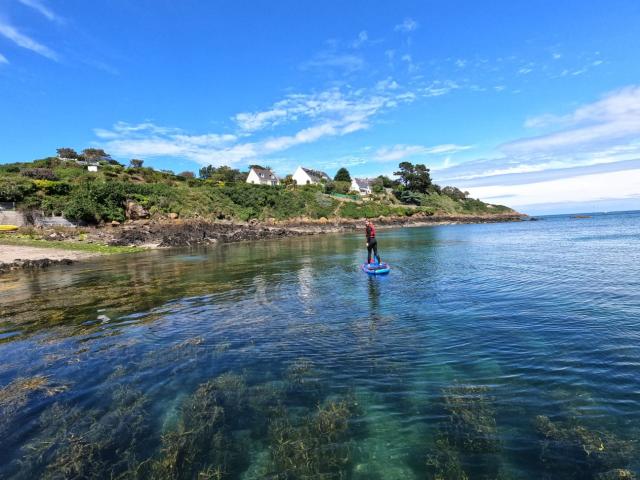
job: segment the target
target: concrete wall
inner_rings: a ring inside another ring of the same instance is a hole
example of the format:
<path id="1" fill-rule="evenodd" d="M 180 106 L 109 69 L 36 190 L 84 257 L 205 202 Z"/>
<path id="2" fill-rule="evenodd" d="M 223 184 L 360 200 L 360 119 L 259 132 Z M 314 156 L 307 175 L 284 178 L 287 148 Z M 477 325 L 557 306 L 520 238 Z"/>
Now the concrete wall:
<path id="1" fill-rule="evenodd" d="M 31 225 L 47 227 L 59 226 L 66 227 L 75 227 L 78 225 L 62 217 L 52 216 L 45 216 L 38 212 L 31 212 L 29 216 L 15 209 L 14 203 L 0 202 L 0 224 L 4 224 L 20 226 L 26 226 Z"/>
<path id="2" fill-rule="evenodd" d="M 15 210 L 15 205 L 11 202 L 0 202 L 0 224 L 4 224 L 22 226 L 26 225 L 27 223 L 25 216 L 22 213 Z"/>

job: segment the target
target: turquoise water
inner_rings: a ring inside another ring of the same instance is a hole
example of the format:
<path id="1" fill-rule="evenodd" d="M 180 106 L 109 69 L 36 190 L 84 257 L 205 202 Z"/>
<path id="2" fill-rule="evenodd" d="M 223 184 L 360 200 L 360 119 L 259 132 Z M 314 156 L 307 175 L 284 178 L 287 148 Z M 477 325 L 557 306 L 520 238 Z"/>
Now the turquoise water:
<path id="1" fill-rule="evenodd" d="M 621 478 L 640 470 L 637 441 L 640 429 L 640 212 L 577 219 L 565 216 L 512 224 L 460 225 L 379 231 L 380 256 L 394 268 L 388 277 L 370 277 L 358 269 L 366 254 L 362 235 L 330 235 L 193 250 L 164 251 L 102 259 L 39 272 L 13 273 L 0 278 L 0 478 L 259 478 L 304 479 Z"/>

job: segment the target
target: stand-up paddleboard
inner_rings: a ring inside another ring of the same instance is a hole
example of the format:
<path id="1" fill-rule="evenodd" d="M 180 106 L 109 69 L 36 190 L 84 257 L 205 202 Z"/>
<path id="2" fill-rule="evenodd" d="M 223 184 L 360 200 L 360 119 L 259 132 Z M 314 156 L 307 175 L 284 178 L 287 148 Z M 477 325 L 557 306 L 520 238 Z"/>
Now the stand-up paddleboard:
<path id="1" fill-rule="evenodd" d="M 390 266 L 386 263 L 379 263 L 381 264 L 376 263 L 366 264 L 366 263 L 362 265 L 362 270 L 366 273 L 372 275 L 381 275 L 390 273 Z"/>

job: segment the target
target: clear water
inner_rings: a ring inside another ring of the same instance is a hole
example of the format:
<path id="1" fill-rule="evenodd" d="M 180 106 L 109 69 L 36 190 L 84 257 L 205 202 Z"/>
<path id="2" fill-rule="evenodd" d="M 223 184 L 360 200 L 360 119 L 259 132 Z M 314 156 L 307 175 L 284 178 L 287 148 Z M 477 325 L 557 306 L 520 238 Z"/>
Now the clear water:
<path id="1" fill-rule="evenodd" d="M 469 225 L 382 230 L 379 239 L 381 258 L 393 267 L 389 277 L 370 277 L 358 269 L 366 254 L 362 235 L 330 235 L 193 250 L 162 251 L 108 258 L 40 272 L 18 272 L 0 278 L 0 478 L 353 478 L 357 479 L 472 478 L 621 478 L 640 469 L 636 441 L 640 434 L 640 212 L 577 218 L 566 216 L 513 224 Z"/>

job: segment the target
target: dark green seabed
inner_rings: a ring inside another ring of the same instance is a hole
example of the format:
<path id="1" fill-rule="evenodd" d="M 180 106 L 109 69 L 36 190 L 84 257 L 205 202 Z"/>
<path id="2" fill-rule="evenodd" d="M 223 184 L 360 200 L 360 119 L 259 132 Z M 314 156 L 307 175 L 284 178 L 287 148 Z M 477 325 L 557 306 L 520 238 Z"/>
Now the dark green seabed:
<path id="1" fill-rule="evenodd" d="M 640 214 L 631 213 L 578 220 L 566 216 L 515 224 L 471 225 L 380 231 L 380 255 L 393 269 L 389 277 L 370 277 L 358 270 L 366 252 L 360 235 L 338 235 L 223 246 L 207 250 L 149 252 L 104 258 L 39 272 L 11 272 L 0 279 L 0 478 L 21 479 L 552 479 L 632 479 L 640 468 Z"/>

